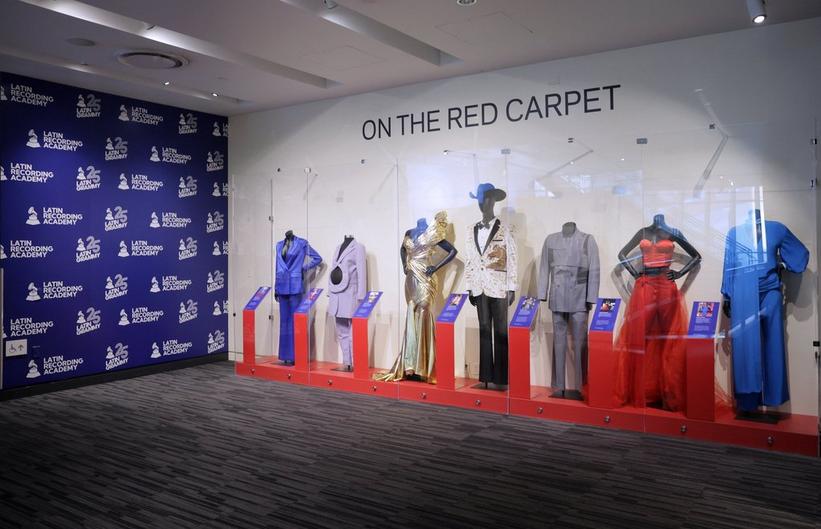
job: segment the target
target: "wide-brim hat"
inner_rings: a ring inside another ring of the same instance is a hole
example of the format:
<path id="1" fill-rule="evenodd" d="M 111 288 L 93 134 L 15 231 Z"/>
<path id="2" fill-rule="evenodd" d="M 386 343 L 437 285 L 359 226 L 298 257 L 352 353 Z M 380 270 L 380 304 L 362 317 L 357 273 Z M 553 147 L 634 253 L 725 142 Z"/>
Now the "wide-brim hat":
<path id="1" fill-rule="evenodd" d="M 481 203 L 483 202 L 485 197 L 488 196 L 497 201 L 505 200 L 506 196 L 506 192 L 497 188 L 491 183 L 481 183 L 477 188 L 476 194 L 470 192 L 469 196 Z"/>

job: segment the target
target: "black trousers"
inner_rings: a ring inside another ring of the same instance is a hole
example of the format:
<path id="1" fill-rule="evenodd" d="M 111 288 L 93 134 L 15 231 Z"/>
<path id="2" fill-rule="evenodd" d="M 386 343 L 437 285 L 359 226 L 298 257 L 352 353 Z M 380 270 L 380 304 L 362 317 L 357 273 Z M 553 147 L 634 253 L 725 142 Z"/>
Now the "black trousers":
<path id="1" fill-rule="evenodd" d="M 480 381 L 504 385 L 508 384 L 508 307 L 507 298 L 493 298 L 482 294 L 476 298 L 476 304 L 480 328 Z"/>

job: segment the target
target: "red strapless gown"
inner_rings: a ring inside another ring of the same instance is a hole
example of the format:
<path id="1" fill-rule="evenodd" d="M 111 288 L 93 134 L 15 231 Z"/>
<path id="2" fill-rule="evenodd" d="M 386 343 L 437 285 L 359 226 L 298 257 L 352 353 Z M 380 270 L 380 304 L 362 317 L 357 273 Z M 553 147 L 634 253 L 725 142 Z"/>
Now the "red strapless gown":
<path id="1" fill-rule="evenodd" d="M 636 281 L 615 347 L 617 354 L 616 393 L 615 398 L 618 405 L 630 404 L 642 408 L 648 403 L 660 401 L 665 409 L 682 412 L 685 408 L 685 342 L 687 331 L 687 316 L 683 298 L 675 282 L 668 279 L 665 273 L 672 261 L 674 246 L 672 241 L 664 240 L 654 243 L 646 239 L 639 242 L 645 270 L 652 268 L 665 270 L 655 275 L 641 275 Z"/>

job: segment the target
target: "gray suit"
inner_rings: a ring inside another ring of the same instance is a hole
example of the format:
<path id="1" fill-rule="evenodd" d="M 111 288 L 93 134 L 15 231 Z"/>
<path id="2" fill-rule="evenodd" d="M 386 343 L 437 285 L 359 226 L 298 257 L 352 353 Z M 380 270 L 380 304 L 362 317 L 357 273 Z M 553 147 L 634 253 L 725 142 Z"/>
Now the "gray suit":
<path id="1" fill-rule="evenodd" d="M 600 267 L 597 243 L 593 237 L 576 229 L 571 235 L 565 235 L 561 232 L 551 234 L 545 239 L 541 256 L 538 286 L 538 297 L 543 301 L 548 301 L 548 306 L 553 313 L 554 346 L 553 351 L 553 387 L 564 390 L 566 386 L 565 381 L 565 372 L 569 326 L 573 340 L 576 372 L 579 377 L 571 389 L 580 389 L 586 379 L 587 361 L 588 303 L 595 304 L 598 297 L 600 278 Z"/>
<path id="2" fill-rule="evenodd" d="M 330 269 L 328 288 L 329 301 L 327 312 L 335 317 L 337 341 L 342 349 L 344 365 L 352 366 L 352 343 L 351 328 L 353 315 L 360 302 L 365 298 L 367 291 L 366 249 L 354 239 L 347 246 L 340 254 L 341 245 L 336 247 Z M 341 278 L 338 283 L 334 283 L 333 278 L 337 269 Z"/>

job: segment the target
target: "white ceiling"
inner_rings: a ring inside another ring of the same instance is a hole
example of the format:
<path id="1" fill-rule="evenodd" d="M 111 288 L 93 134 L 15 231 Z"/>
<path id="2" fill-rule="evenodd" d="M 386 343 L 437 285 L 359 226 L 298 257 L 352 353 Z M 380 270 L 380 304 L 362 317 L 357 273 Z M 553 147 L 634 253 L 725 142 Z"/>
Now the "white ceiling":
<path id="1" fill-rule="evenodd" d="M 337 0 L 339 7 L 329 10 L 318 0 L 87 0 L 0 0 L 0 70 L 6 71 L 162 103 L 226 115 L 230 115 L 353 94 L 407 84 L 592 53 L 752 27 L 743 0 L 479 0 L 473 7 L 459 7 L 454 0 Z M 137 70 L 116 62 L 117 53 L 133 49 L 161 50 L 185 56 L 191 63 L 174 71 Z M 821 2 L 812 0 L 771 0 L 768 4 L 768 24 L 821 16 Z M 74 36 L 95 40 L 95 47 L 79 47 L 65 42 Z M 327 19 L 344 16 L 346 27 Z M 443 60 L 430 61 L 431 51 Z"/>

